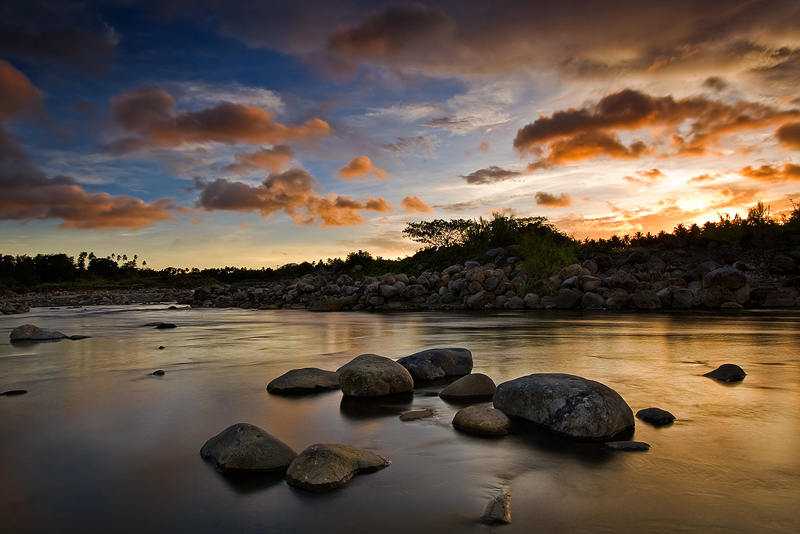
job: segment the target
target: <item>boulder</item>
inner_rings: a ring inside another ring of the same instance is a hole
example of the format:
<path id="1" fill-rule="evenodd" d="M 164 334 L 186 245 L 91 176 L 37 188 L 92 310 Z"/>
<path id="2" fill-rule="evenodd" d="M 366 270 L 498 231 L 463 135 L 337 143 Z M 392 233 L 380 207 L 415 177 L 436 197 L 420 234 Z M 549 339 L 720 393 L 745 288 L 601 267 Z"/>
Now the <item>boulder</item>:
<path id="1" fill-rule="evenodd" d="M 339 444 L 315 444 L 302 451 L 291 463 L 287 471 L 287 482 L 293 486 L 303 489 L 317 492 L 330 490 L 342 486 L 358 473 L 367 473 L 374 472 L 390 465 L 390 461 L 383 457 L 369 451 L 362 450 L 351 446 Z"/>
<path id="2" fill-rule="evenodd" d="M 636 413 L 636 417 L 641 420 L 656 426 L 661 426 L 671 424 L 675 421 L 675 416 L 668 411 L 658 408 L 653 407 L 640 410 Z"/>
<path id="3" fill-rule="evenodd" d="M 769 308 L 774 307 L 793 307 L 795 304 L 795 300 L 787 293 L 777 290 L 771 290 L 766 296 L 762 305 Z"/>
<path id="4" fill-rule="evenodd" d="M 637 308 L 643 310 L 652 310 L 661 309 L 661 301 L 656 291 L 649 289 L 644 290 L 636 290 L 632 295 L 631 299 Z"/>
<path id="5" fill-rule="evenodd" d="M 200 453 L 203 458 L 212 462 L 221 473 L 241 472 L 276 472 L 285 471 L 292 461 L 296 458 L 297 454 L 293 449 L 270 434 L 254 425 L 246 423 L 239 423 L 229 427 L 206 442 L 201 449 Z"/>
<path id="6" fill-rule="evenodd" d="M 421 351 L 399 359 L 397 363 L 406 368 L 414 380 L 433 380 L 443 378 L 447 376 L 456 376 L 469 374 L 473 366 L 472 353 L 466 348 L 436 348 Z"/>
<path id="7" fill-rule="evenodd" d="M 580 305 L 582 294 L 571 289 L 564 288 L 558 292 L 557 301 L 557 309 L 571 309 L 576 308 Z"/>
<path id="8" fill-rule="evenodd" d="M 516 416 L 547 428 L 555 433 L 575 438 L 591 440 L 602 440 L 633 427 L 635 423 L 632 411 L 622 397 L 614 390 L 598 382 L 567 374 L 547 373 L 529 375 L 499 384 L 494 397 L 494 406 L 502 411 L 508 416 Z"/>
<path id="9" fill-rule="evenodd" d="M 511 426 L 511 422 L 503 412 L 495 408 L 488 406 L 482 405 L 480 406 L 470 406 L 462 409 L 457 412 L 452 422 L 453 426 L 458 429 L 467 432 L 481 435 L 492 436 L 503 436 L 509 433 Z"/>
<path id="10" fill-rule="evenodd" d="M 323 295 L 313 299 L 308 306 L 308 311 L 323 312 L 329 312 L 342 311 L 344 304 L 341 299 L 331 296 Z"/>
<path id="11" fill-rule="evenodd" d="M 14 341 L 23 340 L 29 340 L 33 338 L 33 336 L 41 332 L 43 330 L 39 327 L 31 324 L 27 324 L 20 326 L 13 329 L 10 334 L 10 340 Z"/>
<path id="12" fill-rule="evenodd" d="M 471 309 L 482 309 L 494 300 L 494 295 L 484 290 L 479 290 L 476 294 L 472 295 L 467 301 L 467 306 Z"/>
<path id="13" fill-rule="evenodd" d="M 60 332 L 51 330 L 41 330 L 29 339 L 36 341 L 41 341 L 58 340 L 67 338 L 68 336 Z"/>
<path id="14" fill-rule="evenodd" d="M 581 299 L 580 308 L 583 310 L 596 310 L 605 308 L 605 299 L 600 295 L 596 293 L 592 292 L 587 292 L 583 294 Z"/>
<path id="15" fill-rule="evenodd" d="M 370 397 L 387 395 L 412 391 L 414 384 L 412 376 L 404 366 L 388 358 L 372 354 L 364 354 L 357 357 L 338 369 L 340 386 L 344 395 L 355 397 Z"/>
<path id="16" fill-rule="evenodd" d="M 491 524 L 509 524 L 511 521 L 510 509 L 511 495 L 509 489 L 505 489 L 491 500 L 487 504 L 480 521 Z"/>
<path id="17" fill-rule="evenodd" d="M 266 388 L 268 392 L 278 394 L 298 394 L 315 392 L 329 390 L 339 389 L 339 373 L 315 368 L 302 368 L 289 371 L 271 381 Z"/>
<path id="18" fill-rule="evenodd" d="M 731 290 L 735 290 L 744 286 L 747 282 L 744 272 L 732 266 L 726 266 L 708 272 L 703 278 L 704 287 L 713 287 L 720 286 L 725 287 Z"/>
<path id="19" fill-rule="evenodd" d="M 744 380 L 746 374 L 740 366 L 733 364 L 723 364 L 716 369 L 703 375 L 704 376 L 720 381 L 727 382 L 736 382 Z"/>
<path id="20" fill-rule="evenodd" d="M 491 398 L 494 394 L 496 390 L 496 386 L 492 379 L 485 374 L 475 373 L 463 376 L 446 387 L 439 393 L 440 397 L 445 399 L 482 398 Z"/>

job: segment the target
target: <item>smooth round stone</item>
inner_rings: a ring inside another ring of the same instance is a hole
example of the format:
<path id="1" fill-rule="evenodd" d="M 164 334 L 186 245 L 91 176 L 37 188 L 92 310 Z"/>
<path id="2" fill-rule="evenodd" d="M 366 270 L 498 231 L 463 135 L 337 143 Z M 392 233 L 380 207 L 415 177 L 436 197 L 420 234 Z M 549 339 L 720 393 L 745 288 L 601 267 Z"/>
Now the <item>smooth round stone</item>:
<path id="1" fill-rule="evenodd" d="M 661 426 L 670 424 L 675 421 L 675 416 L 668 411 L 658 408 L 653 407 L 640 410 L 636 413 L 636 417 L 641 420 L 656 426 Z"/>
<path id="2" fill-rule="evenodd" d="M 215 465 L 218 471 L 225 473 L 234 472 L 276 472 L 285 471 L 298 454 L 289 446 L 257 426 L 246 423 L 239 423 L 229 427 L 206 442 L 201 449 L 200 454 Z"/>
<path id="3" fill-rule="evenodd" d="M 278 394 L 295 394 L 310 393 L 320 391 L 339 389 L 339 373 L 315 368 L 303 368 L 291 370 L 271 381 L 266 388 L 268 392 Z"/>
<path id="4" fill-rule="evenodd" d="M 291 463 L 287 471 L 287 481 L 290 485 L 303 489 L 316 492 L 334 489 L 343 485 L 358 473 L 367 473 L 379 470 L 392 464 L 389 460 L 372 452 L 341 444 L 315 444 L 302 451 Z"/>
<path id="5" fill-rule="evenodd" d="M 486 375 L 481 373 L 474 373 L 462 377 L 452 383 L 443 389 L 439 394 L 440 398 L 449 399 L 472 398 L 489 398 L 493 396 L 496 390 L 496 386 L 492 379 Z"/>
<path id="6" fill-rule="evenodd" d="M 413 390 L 414 384 L 411 374 L 400 364 L 388 358 L 372 354 L 363 354 L 355 358 L 338 369 L 340 387 L 344 395 L 354 397 L 374 397 L 408 392 Z"/>
<path id="7" fill-rule="evenodd" d="M 740 366 L 733 364 L 723 364 L 716 369 L 703 375 L 704 376 L 720 381 L 727 382 L 736 382 L 744 380 L 746 374 Z"/>
<path id="8" fill-rule="evenodd" d="M 511 423 L 507 416 L 501 411 L 489 406 L 469 406 L 457 412 L 452 422 L 453 426 L 458 429 L 470 433 L 488 436 L 500 436 L 507 435 L 510 431 Z"/>

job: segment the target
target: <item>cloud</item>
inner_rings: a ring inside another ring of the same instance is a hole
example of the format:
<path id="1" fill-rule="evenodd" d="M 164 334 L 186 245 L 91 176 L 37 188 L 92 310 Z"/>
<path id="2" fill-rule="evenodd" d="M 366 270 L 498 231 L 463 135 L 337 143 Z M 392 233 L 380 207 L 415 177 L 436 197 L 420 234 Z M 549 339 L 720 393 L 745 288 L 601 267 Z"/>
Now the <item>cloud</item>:
<path id="1" fill-rule="evenodd" d="M 637 141 L 627 147 L 620 142 L 617 132 L 659 127 L 669 134 L 679 154 L 701 154 L 725 135 L 740 131 L 755 130 L 785 123 L 800 116 L 800 110 L 794 109 L 785 110 L 758 103 L 739 101 L 732 104 L 699 96 L 680 99 L 652 96 L 630 89 L 604 96 L 597 104 L 578 109 L 558 110 L 550 116 L 544 116 L 518 130 L 513 146 L 522 154 L 532 154 L 540 157 L 534 168 L 591 158 L 605 155 L 616 158 L 636 158 L 651 151 L 642 141 Z M 682 134 L 681 128 L 688 128 L 688 134 Z"/>
<path id="2" fill-rule="evenodd" d="M 74 179 L 64 176 L 49 178 L 30 162 L 24 152 L 6 128 L 0 126 L 0 220 L 12 220 L 19 221 L 55 219 L 61 221 L 60 228 L 88 229 L 125 228 L 133 229 L 176 218 L 173 212 L 181 210 L 169 199 L 163 199 L 150 203 L 128 196 L 112 196 L 106 193 L 88 193 Z"/>
<path id="3" fill-rule="evenodd" d="M 707 182 L 715 181 L 720 176 L 717 174 L 713 175 L 707 174 L 703 174 L 691 178 L 687 183 L 692 184 L 699 184 Z"/>
<path id="4" fill-rule="evenodd" d="M 460 175 L 460 177 L 465 179 L 468 184 L 487 184 L 510 179 L 522 175 L 521 172 L 505 169 L 494 165 L 487 168 L 478 170 L 468 175 Z"/>
<path id="5" fill-rule="evenodd" d="M 748 166 L 738 171 L 740 175 L 759 181 L 772 183 L 790 181 L 800 181 L 800 165 L 786 163 L 780 166 L 765 165 L 755 168 Z"/>
<path id="6" fill-rule="evenodd" d="M 279 113 L 284 113 L 286 106 L 281 97 L 275 92 L 260 87 L 246 86 L 236 82 L 221 84 L 216 84 L 194 81 L 186 81 L 182 82 L 170 82 L 163 84 L 176 98 L 179 102 L 194 106 L 201 105 L 205 106 L 214 105 L 222 101 L 264 108 Z"/>
<path id="7" fill-rule="evenodd" d="M 571 196 L 565 193 L 561 193 L 558 197 L 549 193 L 540 191 L 536 193 L 535 197 L 537 205 L 540 205 L 554 208 L 567 207 L 573 203 Z"/>
<path id="8" fill-rule="evenodd" d="M 5 23 L 0 25 L 0 55 L 7 57 L 14 57 L 30 61 L 39 61 L 54 62 L 77 66 L 87 71 L 98 72 L 105 71 L 117 52 L 116 45 L 119 37 L 110 26 L 105 26 L 104 35 L 97 35 L 77 27 L 61 27 L 35 31 L 17 24 Z"/>
<path id="9" fill-rule="evenodd" d="M 800 150 L 800 122 L 796 122 L 794 123 L 786 124 L 780 127 L 776 132 L 776 136 L 780 143 L 789 148 L 796 150 Z"/>
<path id="10" fill-rule="evenodd" d="M 272 114 L 257 106 L 251 106 L 229 102 L 221 102 L 212 107 L 197 111 L 178 111 L 174 98 L 167 92 L 156 87 L 143 87 L 111 99 L 111 114 L 113 119 L 125 132 L 136 136 L 122 139 L 108 147 L 112 151 L 122 153 L 146 147 L 174 147 L 187 144 L 211 142 L 229 144 L 282 144 L 288 141 L 300 140 L 329 134 L 331 130 L 329 124 L 316 117 L 299 126 L 289 126 L 275 122 Z"/>
<path id="11" fill-rule="evenodd" d="M 284 172 L 271 174 L 259 186 L 252 186 L 244 183 L 220 179 L 207 183 L 198 182 L 197 186 L 200 190 L 198 206 L 207 210 L 222 210 L 240 212 L 259 211 L 264 218 L 270 218 L 274 213 L 282 210 L 292 217 L 296 224 L 309 225 L 320 219 L 323 227 L 358 225 L 363 224 L 364 220 L 360 212 L 365 210 L 380 212 L 392 211 L 391 205 L 382 198 L 375 199 L 370 197 L 365 202 L 334 194 L 322 196 L 317 193 L 318 181 L 303 169 L 290 169 Z"/>
<path id="12" fill-rule="evenodd" d="M 349 181 L 358 178 L 365 180 L 368 174 L 384 180 L 388 179 L 388 175 L 385 170 L 375 167 L 370 159 L 366 156 L 359 156 L 350 161 L 346 166 L 338 170 L 336 175 L 342 179 Z"/>
<path id="13" fill-rule="evenodd" d="M 283 145 L 278 145 L 272 148 L 267 148 L 254 152 L 240 152 L 235 155 L 236 163 L 230 164 L 225 167 L 227 171 L 244 174 L 254 170 L 266 170 L 272 172 L 277 172 L 284 168 L 292 158 L 294 154 L 290 147 Z"/>
<path id="14" fill-rule="evenodd" d="M 382 144 L 381 147 L 398 155 L 412 155 L 416 154 L 422 157 L 428 157 L 432 156 L 439 141 L 435 135 L 421 135 L 414 137 L 398 137 L 396 143 Z"/>
<path id="15" fill-rule="evenodd" d="M 471 155 L 476 152 L 481 152 L 479 153 L 487 154 L 491 152 L 491 146 L 489 142 L 485 141 L 481 141 L 478 146 L 473 149 L 469 149 L 465 151 L 465 155 Z"/>
<path id="16" fill-rule="evenodd" d="M 662 181 L 667 177 L 659 169 L 650 169 L 652 170 L 640 171 L 636 171 L 637 177 L 631 176 L 627 176 L 623 177 L 624 180 L 634 184 L 650 186 Z"/>
<path id="17" fill-rule="evenodd" d="M 0 59 L 0 122 L 17 119 L 36 113 L 44 108 L 43 93 L 37 89 L 23 73 L 16 69 L 7 61 Z"/>
<path id="18" fill-rule="evenodd" d="M 406 196 L 401 202 L 401 207 L 408 213 L 433 213 L 433 208 L 415 195 L 416 196 Z"/>

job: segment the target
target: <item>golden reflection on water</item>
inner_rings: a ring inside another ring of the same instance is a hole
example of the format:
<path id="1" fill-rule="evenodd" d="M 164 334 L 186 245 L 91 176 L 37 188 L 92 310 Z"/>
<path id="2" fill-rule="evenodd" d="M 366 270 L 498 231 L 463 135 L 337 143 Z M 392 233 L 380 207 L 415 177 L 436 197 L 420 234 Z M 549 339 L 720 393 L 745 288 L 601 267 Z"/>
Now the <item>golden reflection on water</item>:
<path id="1" fill-rule="evenodd" d="M 800 403 L 800 314 L 749 312 L 737 315 L 504 313 L 324 314 L 230 310 L 175 310 L 154 307 L 82 310 L 35 310 L 23 320 L 66 332 L 92 335 L 92 339 L 28 345 L 0 343 L 0 390 L 28 389 L 28 395 L 0 398 L 0 456 L 7 461 L 0 483 L 0 516 L 10 532 L 132 531 L 161 532 L 277 531 L 284 532 L 484 532 L 476 520 L 488 499 L 505 486 L 512 489 L 512 522 L 503 532 L 795 532 L 800 518 Z M 339 391 L 291 398 L 266 394 L 265 384 L 289 369 L 311 366 L 334 370 L 357 355 L 370 352 L 397 359 L 427 347 L 465 346 L 473 352 L 475 369 L 499 382 L 536 372 L 567 372 L 600 381 L 619 391 L 634 411 L 656 405 L 677 415 L 676 423 L 659 429 L 638 421 L 633 438 L 652 444 L 648 453 L 608 454 L 593 444 L 571 442 L 534 429 L 522 429 L 502 439 L 477 438 L 455 431 L 449 423 L 459 407 L 436 398 L 440 385 L 420 386 L 413 396 L 361 403 L 343 399 Z M 341 490 L 317 497 L 290 488 L 279 479 L 233 479 L 220 476 L 198 456 L 199 447 L 210 437 L 237 421 L 255 423 L 298 450 L 317 442 L 347 443 L 386 455 L 394 465 L 377 473 L 357 477 Z M 740 385 L 721 384 L 701 375 L 727 362 L 740 364 L 749 374 Z M 421 408 L 435 409 L 435 418 L 401 423 L 400 413 Z M 151 321 L 176 322 L 178 329 L 162 331 L 140 326 Z M 19 324 L 19 317 L 0 316 L 0 335 Z M 163 378 L 150 374 L 164 368 Z"/>

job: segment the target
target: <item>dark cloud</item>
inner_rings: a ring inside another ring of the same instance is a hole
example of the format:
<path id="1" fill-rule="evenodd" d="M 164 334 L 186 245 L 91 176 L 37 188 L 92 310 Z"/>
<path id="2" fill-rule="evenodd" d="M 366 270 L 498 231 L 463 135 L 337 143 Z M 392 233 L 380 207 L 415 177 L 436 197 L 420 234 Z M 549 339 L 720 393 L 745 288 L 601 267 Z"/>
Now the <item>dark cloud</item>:
<path id="1" fill-rule="evenodd" d="M 800 181 L 800 165 L 786 163 L 780 166 L 766 165 L 755 168 L 748 166 L 737 172 L 743 176 L 756 180 L 766 182 Z"/>
<path id="2" fill-rule="evenodd" d="M 728 103 L 699 96 L 682 99 L 653 96 L 629 89 L 604 96 L 598 103 L 578 109 L 558 110 L 550 116 L 543 116 L 519 130 L 513 145 L 520 153 L 537 155 L 541 160 L 532 166 L 536 168 L 605 155 L 617 158 L 634 158 L 650 152 L 644 143 L 638 140 L 626 148 L 617 137 L 617 131 L 630 131 L 642 128 L 662 127 L 670 133 L 673 145 L 678 155 L 698 155 L 704 153 L 724 135 L 740 131 L 753 130 L 785 123 L 800 116 L 800 109 L 785 110 L 771 106 L 743 101 Z M 689 128 L 689 135 L 678 135 L 678 128 L 687 124 Z"/>
<path id="3" fill-rule="evenodd" d="M 523 174 L 520 172 L 506 169 L 496 166 L 491 166 L 487 168 L 478 170 L 468 175 L 461 175 L 460 177 L 465 179 L 468 184 L 487 184 L 514 178 Z"/>
<path id="4" fill-rule="evenodd" d="M 561 193 L 558 197 L 550 193 L 540 191 L 536 193 L 535 197 L 537 205 L 540 205 L 554 208 L 567 207 L 572 204 L 572 200 L 571 196 L 565 193 Z"/>
<path id="5" fill-rule="evenodd" d="M 728 83 L 722 78 L 717 76 L 711 76 L 706 79 L 703 83 L 703 87 L 710 89 L 714 91 L 723 91 L 728 87 Z"/>
<path id="6" fill-rule="evenodd" d="M 786 124 L 777 129 L 776 136 L 780 143 L 789 148 L 797 150 L 800 150 L 800 122 L 796 122 L 794 123 Z"/>
<path id="7" fill-rule="evenodd" d="M 405 212 L 410 213 L 433 213 L 433 208 L 429 205 L 420 199 L 418 196 L 414 195 L 415 196 L 406 196 L 401 202 L 401 206 Z"/>
<path id="8" fill-rule="evenodd" d="M 110 149 L 120 152 L 145 147 L 174 147 L 190 143 L 215 142 L 229 144 L 243 143 L 248 144 L 280 144 L 293 140 L 300 140 L 328 134 L 331 130 L 329 124 L 318 118 L 312 119 L 299 126 L 289 126 L 275 122 L 272 114 L 259 107 L 227 102 L 222 102 L 213 107 L 197 111 L 178 111 L 176 102 L 170 94 L 156 87 L 143 87 L 111 99 L 111 114 L 113 119 L 125 132 L 137 136 L 110 145 Z"/>
<path id="9" fill-rule="evenodd" d="M 247 173 L 256 170 L 266 170 L 270 172 L 277 172 L 283 169 L 292 158 L 294 154 L 290 147 L 283 145 L 278 145 L 271 148 L 265 148 L 255 152 L 240 152 L 234 155 L 237 162 L 226 166 L 227 171 L 235 173 Z"/>
<path id="10" fill-rule="evenodd" d="M 361 201 L 334 194 L 323 196 L 317 193 L 318 181 L 303 169 L 291 169 L 281 173 L 273 173 L 258 186 L 253 186 L 240 182 L 218 179 L 209 183 L 198 183 L 201 192 L 198 201 L 198 206 L 207 210 L 222 210 L 240 212 L 259 211 L 264 218 L 270 218 L 274 213 L 282 210 L 292 217 L 297 224 L 313 224 L 320 218 L 323 227 L 358 225 L 363 224 L 364 220 L 361 211 L 392 212 L 392 206 L 382 198 L 375 199 L 371 197 Z"/>

